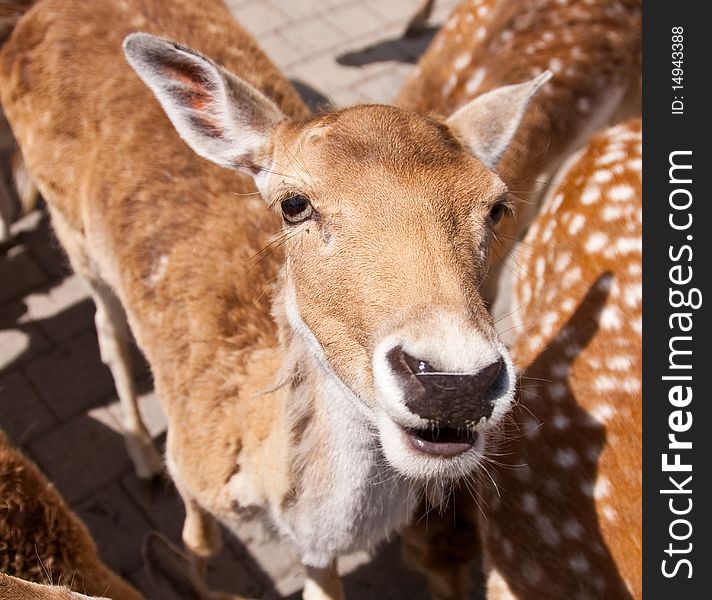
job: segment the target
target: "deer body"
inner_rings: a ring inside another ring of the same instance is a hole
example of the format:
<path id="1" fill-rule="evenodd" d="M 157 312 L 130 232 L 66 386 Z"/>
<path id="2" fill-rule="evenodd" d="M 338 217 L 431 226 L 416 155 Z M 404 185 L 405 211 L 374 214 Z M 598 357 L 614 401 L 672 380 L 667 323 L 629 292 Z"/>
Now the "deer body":
<path id="1" fill-rule="evenodd" d="M 509 452 L 503 460 L 512 469 L 502 468 L 496 480 L 503 490 L 499 499 L 493 489 L 488 492 L 487 546 L 492 563 L 517 598 L 556 598 L 567 597 L 618 598 L 641 597 L 642 540 L 642 441 L 641 354 L 642 350 L 641 235 L 641 120 L 632 120 L 596 135 L 589 146 L 571 162 L 557 189 L 552 189 L 542 206 L 542 212 L 521 244 L 521 268 L 514 291 L 524 332 L 512 350 L 524 369 L 521 390 L 523 410 L 514 417 L 522 423 L 515 442 L 501 445 Z M 552 549 L 559 558 L 552 561 Z"/>
<path id="2" fill-rule="evenodd" d="M 375 545 L 407 522 L 421 493 L 477 469 L 489 429 L 507 413 L 513 394 L 513 367 L 476 289 L 482 279 L 492 223 L 500 216 L 506 187 L 493 172 L 529 102 L 548 76 L 492 92 L 443 123 L 395 107 L 361 106 L 312 118 L 295 92 L 219 2 L 131 0 L 94 6 L 79 0 L 41 0 L 20 22 L 0 54 L 1 99 L 32 175 L 49 204 L 55 229 L 74 267 L 89 283 L 97 306 L 97 327 L 103 359 L 111 368 L 127 416 L 128 448 L 141 475 L 156 472 L 155 458 L 138 415 L 128 367 L 123 312 L 151 366 L 157 390 L 168 419 L 167 466 L 187 507 L 183 539 L 194 555 L 208 556 L 219 546 L 213 517 L 234 528 L 243 514 L 262 514 L 295 543 L 307 568 L 306 598 L 341 596 L 333 562 L 340 554 Z M 146 34 L 126 36 L 136 30 L 159 33 L 213 56 L 226 70 L 193 50 Z M 190 152 L 197 153 L 230 170 L 211 165 Z M 449 401 L 442 397 L 443 386 L 454 394 Z M 170 121 L 140 79 L 158 98 Z"/>
<path id="3" fill-rule="evenodd" d="M 124 36 L 136 29 L 152 29 L 152 15 L 141 16 L 141 3 L 161 13 L 162 33 L 208 50 L 228 67 L 264 89 L 269 77 L 285 113 L 304 118 L 307 109 L 218 1 L 195 10 L 191 3 L 134 2 L 124 17 L 121 4 L 103 6 L 104 15 L 82 2 L 74 3 L 71 23 L 87 37 L 104 40 L 104 50 L 87 57 L 77 45 L 76 56 L 61 56 L 44 49 L 52 44 L 67 45 L 77 34 L 55 18 L 67 2 L 47 2 L 19 34 L 45 38 L 31 56 L 46 55 L 18 74 L 52 91 L 34 94 L 23 81 L 16 88 L 16 101 L 3 102 L 7 108 L 48 116 L 42 123 L 12 119 L 39 185 L 50 201 L 54 225 L 75 269 L 98 287 L 110 287 L 128 309 L 129 323 L 149 361 L 169 419 L 168 466 L 180 490 L 230 526 L 238 504 L 241 508 L 268 507 L 284 532 L 307 548 L 324 548 L 327 559 L 310 549 L 310 559 L 319 564 L 331 561 L 332 549 L 321 539 L 322 527 L 300 532 L 300 522 L 321 523 L 324 530 L 349 529 L 336 535 L 340 552 L 364 546 L 362 538 L 374 537 L 368 526 L 354 529 L 343 515 L 364 514 L 367 502 L 385 515 L 387 531 L 404 523 L 415 501 L 408 501 L 408 486 L 382 498 L 367 496 L 366 482 L 388 477 L 375 464 L 353 462 L 353 456 L 373 454 L 362 416 L 347 403 L 333 408 L 335 412 L 349 411 L 345 454 L 323 431 L 336 426 L 329 411 L 308 417 L 323 422 L 310 428 L 313 439 L 303 441 L 309 456 L 287 458 L 288 449 L 301 442 L 304 415 L 321 407 L 308 407 L 309 397 L 286 404 L 287 387 L 262 395 L 273 384 L 284 360 L 271 314 L 271 289 L 283 258 L 281 248 L 259 260 L 259 254 L 279 227 L 248 179 L 203 163 L 178 138 L 145 87 L 125 63 L 119 53 Z M 99 76 L 86 82 L 81 114 L 56 111 L 56 105 L 70 106 L 72 92 L 65 83 L 72 63 Z M 297 496 L 292 463 L 306 462 L 309 492 Z M 220 31 L 193 29 L 190 13 L 208 11 Z M 104 126 L 107 113 L 134 115 L 135 121 L 113 129 Z M 332 490 L 334 520 L 319 490 Z M 321 392 L 340 402 L 341 390 L 326 389 Z M 62 133 L 75 119 L 80 123 L 73 136 Z M 303 387 L 315 385 L 306 366 Z M 50 162 L 62 165 L 57 172 L 41 168 Z M 148 155 L 136 152 L 136 147 L 152 148 Z M 84 106 L 94 106 L 95 115 L 84 113 Z M 92 146 L 112 151 L 91 153 Z M 317 447 L 328 465 L 320 465 Z M 30 95 L 33 105 L 25 104 L 24 95 Z"/>

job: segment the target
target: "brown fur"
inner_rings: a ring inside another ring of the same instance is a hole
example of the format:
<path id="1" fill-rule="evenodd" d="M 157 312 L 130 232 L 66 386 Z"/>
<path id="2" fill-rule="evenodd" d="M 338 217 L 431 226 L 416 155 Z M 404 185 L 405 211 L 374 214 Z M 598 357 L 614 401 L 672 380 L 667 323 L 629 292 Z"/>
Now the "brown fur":
<path id="1" fill-rule="evenodd" d="M 0 431 L 0 543 L 0 572 L 29 581 L 66 587 L 81 593 L 106 597 L 116 600 L 141 600 L 141 595 L 106 566 L 99 558 L 96 547 L 86 527 L 66 504 L 64 500 L 33 463 L 10 445 L 5 435 Z M 5 584 L 10 587 L 10 582 L 0 580 L 0 592 Z M 1 598 L 13 598 L 0 593 Z"/>
<path id="2" fill-rule="evenodd" d="M 224 442 L 235 419 L 235 403 L 215 406 L 215 399 L 233 393 L 225 379 L 245 369 L 238 353 L 246 347 L 275 344 L 275 329 L 270 314 L 271 285 L 276 276 L 279 256 L 259 256 L 278 226 L 258 196 L 242 195 L 255 193 L 250 180 L 197 159 L 178 138 L 160 108 L 120 55 L 123 37 L 136 29 L 159 32 L 204 51 L 274 97 L 286 113 L 301 118 L 308 112 L 295 93 L 219 1 L 197 5 L 190 1 L 169 3 L 135 0 L 97 5 L 75 2 L 69 20 L 59 21 L 58 16 L 67 14 L 66 2 L 43 1 L 19 24 L 2 53 L 3 84 L 3 105 L 12 116 L 31 173 L 50 201 L 56 229 L 69 254 L 75 269 L 92 280 L 97 261 L 120 292 L 124 305 L 137 307 L 128 314 L 133 329 L 152 366 L 161 398 L 176 400 L 169 415 L 172 422 L 200 422 L 210 424 L 185 433 L 215 459 L 208 463 L 188 451 L 185 469 L 197 479 L 199 488 L 207 487 L 206 481 L 226 481 L 232 473 L 239 441 Z M 162 255 L 170 256 L 172 276 L 153 288 L 147 284 L 152 263 Z M 77 35 L 65 25 L 69 22 L 98 43 L 89 55 L 73 42 Z M 98 142 L 112 151 L 95 154 L 78 169 L 71 157 L 83 155 Z M 83 79 L 78 70 L 102 75 L 79 91 L 65 81 Z M 90 258 L 83 232 L 92 231 L 101 255 Z M 194 25 L 209 9 L 216 28 L 212 33 Z M 106 114 L 124 115 L 126 126 L 104 127 Z M 23 120 L 20 115 L 26 110 L 51 116 L 41 123 Z M 148 306 L 174 306 L 171 316 L 155 314 Z M 255 385 L 254 392 L 271 383 L 269 369 Z M 67 48 L 65 53 L 42 52 L 35 45 Z M 73 116 L 52 110 L 57 104 L 80 111 Z M 43 166 L 58 162 L 67 166 L 49 174 Z M 176 447 L 183 447 L 179 425 L 172 439 Z M 135 148 L 155 148 L 148 161 Z M 39 84 L 51 93 L 31 94 Z M 169 365 L 185 364 L 185 370 L 178 373 Z M 237 229 L 235 223 L 250 222 L 250 228 Z M 195 268 L 197 257 L 206 263 L 204 268 Z M 131 185 L 126 186 L 126 172 L 131 172 Z M 139 233 L 137 220 L 148 224 Z M 31 106 L 23 99 L 33 97 Z"/>
<path id="3" fill-rule="evenodd" d="M 485 293 L 491 301 L 495 295 L 499 262 L 523 234 L 535 214 L 547 182 L 565 158 L 599 128 L 629 116 L 639 115 L 641 110 L 642 28 L 640 0 L 570 0 L 562 5 L 556 0 L 469 0 L 458 5 L 406 81 L 396 100 L 397 104 L 436 114 L 449 115 L 474 97 L 499 86 L 521 82 L 548 68 L 555 70 L 553 78 L 534 100 L 500 168 L 502 177 L 517 198 L 513 218 L 505 219 L 497 229 L 498 239 L 493 248 L 493 269 Z M 475 89 L 468 89 L 468 81 L 482 70 L 483 77 Z M 458 60 L 464 61 L 460 69 L 456 67 Z"/>
<path id="4" fill-rule="evenodd" d="M 522 410 L 517 417 L 523 424 L 518 443 L 502 445 L 509 453 L 501 460 L 512 469 L 502 469 L 497 480 L 503 491 L 501 505 L 495 507 L 490 494 L 491 518 L 487 544 L 494 565 L 518 597 L 555 598 L 578 595 L 611 598 L 641 597 L 642 545 L 641 496 L 642 492 L 641 303 L 641 122 L 634 120 L 596 136 L 562 182 L 561 192 L 551 194 L 534 229 L 525 238 L 522 252 L 532 253 L 522 264 L 522 273 L 536 270 L 535 262 L 544 259 L 543 285 L 524 275 L 516 285 L 516 302 L 524 303 L 530 287 L 533 296 L 523 309 L 521 318 L 528 331 L 514 349 L 519 364 L 526 365 L 522 382 Z M 562 551 L 541 533 L 541 514 L 560 536 Z M 522 566 L 531 563 L 541 569 L 542 579 L 535 582 L 522 580 Z M 539 510 L 533 517 L 525 512 L 521 499 L 528 491 L 537 497 Z M 511 538 L 517 565 L 502 551 L 504 538 Z M 574 236 L 570 231 L 578 214 L 586 219 L 580 234 Z M 587 190 L 600 189 L 600 199 L 585 205 Z M 570 252 L 572 264 L 561 272 L 557 261 Z M 529 481 L 515 467 L 526 463 L 532 476 Z M 609 172 L 612 179 L 597 184 L 596 174 Z M 629 199 L 613 196 L 619 189 L 632 190 Z M 542 241 L 543 231 L 553 226 L 551 242 Z M 525 410 L 530 409 L 538 424 L 527 423 Z M 581 270 L 580 278 L 566 278 L 578 266 Z M 552 311 L 557 315 L 550 330 L 547 312 Z M 567 453 L 563 464 L 556 461 L 562 451 Z M 558 209 L 554 210 L 560 193 L 564 196 Z M 555 473 L 540 481 L 538 474 Z M 620 151 L 622 158 L 609 158 Z M 566 366 L 566 375 L 556 369 Z M 592 245 L 600 233 L 604 238 Z M 560 560 L 552 560 L 551 550 Z"/>

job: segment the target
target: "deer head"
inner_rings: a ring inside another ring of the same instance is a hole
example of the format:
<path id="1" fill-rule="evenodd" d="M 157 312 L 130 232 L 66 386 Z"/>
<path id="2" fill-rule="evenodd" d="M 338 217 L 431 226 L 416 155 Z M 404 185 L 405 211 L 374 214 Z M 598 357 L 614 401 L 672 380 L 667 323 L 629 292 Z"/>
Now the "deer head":
<path id="1" fill-rule="evenodd" d="M 145 34 L 131 34 L 124 45 L 128 61 L 153 92 L 183 139 L 197 154 L 220 165 L 251 174 L 268 207 L 281 214 L 287 242 L 279 300 L 292 336 L 302 339 L 326 377 L 368 416 L 390 463 L 406 476 L 450 478 L 473 469 L 482 454 L 487 430 L 498 423 L 512 402 L 515 377 L 510 355 L 499 340 L 478 289 L 484 278 L 493 226 L 507 209 L 507 188 L 494 171 L 532 97 L 551 75 L 547 72 L 528 82 L 498 89 L 476 99 L 445 121 L 391 106 L 359 106 L 318 115 L 304 122 L 292 122 L 260 91 L 191 49 Z"/>

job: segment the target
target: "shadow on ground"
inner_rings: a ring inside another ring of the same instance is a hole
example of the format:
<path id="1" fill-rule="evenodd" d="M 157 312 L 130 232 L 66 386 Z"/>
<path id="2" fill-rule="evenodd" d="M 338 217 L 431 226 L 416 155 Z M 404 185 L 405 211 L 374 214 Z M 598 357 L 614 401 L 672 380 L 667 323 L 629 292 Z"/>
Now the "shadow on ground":
<path id="1" fill-rule="evenodd" d="M 413 38 L 407 38 L 399 37 L 381 41 L 363 48 L 338 55 L 335 60 L 339 65 L 356 67 L 376 62 L 392 61 L 413 64 L 417 62 L 419 58 L 426 50 L 439 28 L 435 27 L 427 27 L 420 36 Z"/>

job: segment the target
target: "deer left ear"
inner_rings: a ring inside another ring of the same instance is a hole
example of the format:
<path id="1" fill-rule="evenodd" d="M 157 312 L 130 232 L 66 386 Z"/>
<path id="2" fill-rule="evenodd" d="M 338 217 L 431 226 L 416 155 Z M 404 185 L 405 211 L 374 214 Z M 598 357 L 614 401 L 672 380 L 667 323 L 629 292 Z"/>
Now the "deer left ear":
<path id="1" fill-rule="evenodd" d="M 124 49 L 128 62 L 155 95 L 179 134 L 197 154 L 224 167 L 244 169 L 254 174 L 256 167 L 255 157 L 263 151 L 277 125 L 286 118 L 275 104 L 254 87 L 195 51 L 165 39 L 142 33 L 134 33 L 125 38 Z"/>
<path id="2" fill-rule="evenodd" d="M 509 146 L 514 136 L 531 99 L 552 76 L 551 72 L 547 70 L 528 82 L 501 87 L 477 97 L 451 115 L 446 121 L 449 126 L 457 132 L 469 147 L 473 154 L 489 168 L 494 170 Z"/>

